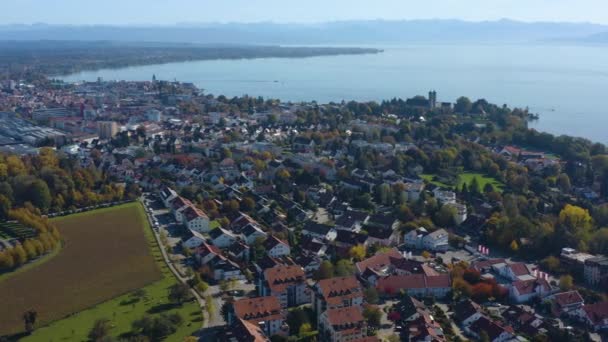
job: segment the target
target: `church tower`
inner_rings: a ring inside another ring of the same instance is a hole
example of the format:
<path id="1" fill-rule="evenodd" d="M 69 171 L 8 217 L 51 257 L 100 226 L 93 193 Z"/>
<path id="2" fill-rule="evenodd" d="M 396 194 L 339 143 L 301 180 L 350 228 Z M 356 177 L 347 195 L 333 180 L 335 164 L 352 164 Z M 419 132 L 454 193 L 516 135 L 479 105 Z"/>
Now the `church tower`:
<path id="1" fill-rule="evenodd" d="M 429 105 L 430 109 L 435 109 L 437 106 L 437 95 L 436 91 L 433 90 L 429 92 Z"/>

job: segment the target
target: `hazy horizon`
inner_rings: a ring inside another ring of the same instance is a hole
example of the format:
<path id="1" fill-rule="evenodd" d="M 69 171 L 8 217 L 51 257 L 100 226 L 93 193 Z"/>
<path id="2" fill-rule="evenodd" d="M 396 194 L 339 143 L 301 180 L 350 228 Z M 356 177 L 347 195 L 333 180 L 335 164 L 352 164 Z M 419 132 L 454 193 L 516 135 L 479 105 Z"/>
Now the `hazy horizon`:
<path id="1" fill-rule="evenodd" d="M 161 0 L 107 0 L 103 2 L 68 0 L 21 0 L 3 4 L 3 10 L 0 14 L 0 25 L 40 24 L 63 25 L 108 25 L 112 26 L 171 25 L 241 23 L 317 24 L 330 22 L 380 20 L 459 20 L 473 22 L 495 21 L 504 19 L 532 23 L 542 22 L 557 23 L 587 23 L 608 25 L 608 2 L 601 0 L 579 0 L 574 7 L 572 0 L 434 0 L 431 6 L 428 1 L 414 0 L 377 0 L 372 4 L 363 0 L 335 0 L 331 1 L 313 0 L 302 2 L 275 0 L 233 0 L 217 1 L 195 0 L 175 0 L 169 3 Z"/>

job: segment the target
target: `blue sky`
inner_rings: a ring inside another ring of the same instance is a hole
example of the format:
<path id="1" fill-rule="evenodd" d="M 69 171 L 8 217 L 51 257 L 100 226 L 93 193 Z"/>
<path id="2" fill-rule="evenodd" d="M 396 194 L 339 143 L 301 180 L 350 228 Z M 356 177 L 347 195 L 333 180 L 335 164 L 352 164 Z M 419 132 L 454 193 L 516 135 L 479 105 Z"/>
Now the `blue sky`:
<path id="1" fill-rule="evenodd" d="M 443 18 L 477 21 L 505 18 L 526 21 L 553 21 L 590 22 L 608 24 L 608 0 L 213 0 L 9 0 L 1 0 L 0 24 L 27 23 L 43 22 L 57 24 L 171 24 L 183 22 L 258 22 L 262 21 L 285 22 L 316 22 L 359 19 L 420 19 Z"/>

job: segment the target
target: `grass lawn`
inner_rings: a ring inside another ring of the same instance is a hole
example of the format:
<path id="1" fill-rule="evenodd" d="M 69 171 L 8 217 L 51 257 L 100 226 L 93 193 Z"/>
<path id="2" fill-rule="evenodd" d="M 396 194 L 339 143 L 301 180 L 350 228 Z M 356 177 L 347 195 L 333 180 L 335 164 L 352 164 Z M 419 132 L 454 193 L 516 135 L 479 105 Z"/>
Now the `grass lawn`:
<path id="1" fill-rule="evenodd" d="M 458 176 L 457 187 L 461 188 L 463 183 L 470 185 L 473 179 L 473 178 L 477 178 L 478 182 L 480 186 L 480 190 L 483 191 L 484 186 L 489 183 L 493 185 L 495 189 L 502 192 L 504 188 L 504 184 L 491 177 L 478 173 L 464 172 Z M 432 184 L 443 187 L 452 189 L 455 187 L 452 185 L 433 180 L 434 174 L 425 174 L 420 177 Z"/>
<path id="2" fill-rule="evenodd" d="M 177 282 L 165 265 L 148 224 L 143 209 L 138 202 L 125 205 L 63 217 L 56 220 L 65 244 L 60 254 L 28 272 L 23 272 L 0 283 L 0 301 L 3 305 L 2 319 L 0 323 L 0 333 L 14 333 L 22 330 L 21 313 L 28 309 L 35 309 L 39 314 L 38 326 L 54 322 L 47 326 L 37 329 L 33 335 L 22 340 L 29 341 L 56 341 L 61 340 L 84 341 L 95 320 L 103 317 L 113 321 L 114 328 L 111 333 L 116 336 L 128 332 L 132 321 L 142 317 L 145 313 L 180 312 L 187 323 L 169 340 L 180 340 L 200 326 L 200 315 L 200 311 L 195 301 L 177 308 L 170 306 L 167 300 L 167 288 Z M 135 302 L 130 294 L 134 289 L 144 288 L 148 294 L 145 300 Z"/>

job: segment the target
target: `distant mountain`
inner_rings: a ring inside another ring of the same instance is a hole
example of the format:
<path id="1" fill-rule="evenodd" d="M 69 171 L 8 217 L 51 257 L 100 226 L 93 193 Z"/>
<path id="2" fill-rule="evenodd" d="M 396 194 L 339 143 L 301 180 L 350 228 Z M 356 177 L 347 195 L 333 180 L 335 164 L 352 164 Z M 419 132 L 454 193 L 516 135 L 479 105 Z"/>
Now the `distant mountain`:
<path id="1" fill-rule="evenodd" d="M 577 40 L 579 42 L 594 44 L 608 44 L 608 31 L 604 32 L 603 32 L 591 35 Z"/>
<path id="2" fill-rule="evenodd" d="M 437 43 L 460 43 L 467 42 L 500 43 L 529 42 L 581 39 L 608 31 L 608 26 L 584 23 L 527 23 L 508 20 L 481 22 L 469 22 L 453 20 L 378 21 L 351 21 L 314 24 L 241 23 L 225 24 L 185 24 L 170 26 L 67 26 L 39 24 L 31 25 L 10 25 L 0 26 L 0 40 L 73 40 L 96 41 L 178 42 L 212 44 L 295 44 L 308 45 L 317 44 L 341 44 L 345 45 L 364 44 Z"/>

